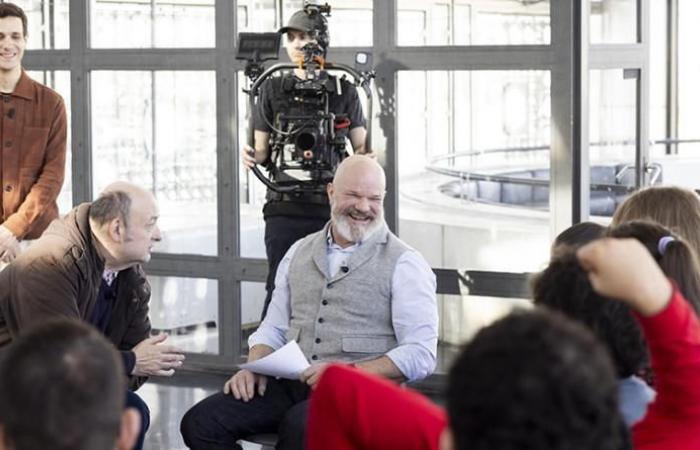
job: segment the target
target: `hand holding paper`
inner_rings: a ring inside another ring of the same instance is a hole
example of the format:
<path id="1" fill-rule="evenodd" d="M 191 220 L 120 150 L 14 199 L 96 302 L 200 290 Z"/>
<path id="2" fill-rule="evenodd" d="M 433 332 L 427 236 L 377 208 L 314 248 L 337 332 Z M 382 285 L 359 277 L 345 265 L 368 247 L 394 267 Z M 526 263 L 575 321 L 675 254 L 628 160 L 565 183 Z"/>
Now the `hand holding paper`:
<path id="1" fill-rule="evenodd" d="M 310 365 L 296 341 L 292 340 L 276 351 L 264 357 L 248 363 L 240 364 L 239 368 L 248 370 L 253 373 L 276 377 L 296 380 L 304 370 L 308 368 Z"/>

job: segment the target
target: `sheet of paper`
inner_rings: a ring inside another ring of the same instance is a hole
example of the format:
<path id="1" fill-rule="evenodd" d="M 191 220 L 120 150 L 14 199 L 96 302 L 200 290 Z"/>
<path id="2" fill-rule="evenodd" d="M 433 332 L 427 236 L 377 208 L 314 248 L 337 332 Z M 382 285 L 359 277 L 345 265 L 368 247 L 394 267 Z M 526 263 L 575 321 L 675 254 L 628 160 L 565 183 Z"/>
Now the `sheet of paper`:
<path id="1" fill-rule="evenodd" d="M 255 361 L 238 365 L 239 368 L 248 370 L 255 373 L 274 377 L 290 379 L 298 379 L 300 373 L 310 366 L 309 363 L 295 340 L 292 340 L 279 349 L 269 355 Z"/>

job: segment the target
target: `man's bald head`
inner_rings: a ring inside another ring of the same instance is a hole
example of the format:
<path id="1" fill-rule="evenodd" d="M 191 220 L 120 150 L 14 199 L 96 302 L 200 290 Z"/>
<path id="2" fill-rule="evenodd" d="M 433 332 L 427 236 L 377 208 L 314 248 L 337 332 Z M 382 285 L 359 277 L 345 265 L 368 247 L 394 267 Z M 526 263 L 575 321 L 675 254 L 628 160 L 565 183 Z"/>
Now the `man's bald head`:
<path id="1" fill-rule="evenodd" d="M 383 215 L 383 201 L 385 193 L 386 181 L 384 170 L 374 159 L 361 155 L 354 155 L 345 159 L 337 168 L 333 183 L 329 184 L 328 191 L 331 208 L 332 229 L 335 242 L 342 246 L 347 246 L 367 239 L 370 235 L 384 224 Z"/>
<path id="2" fill-rule="evenodd" d="M 147 198 L 151 199 L 154 198 L 152 193 L 142 187 L 132 183 L 124 181 L 116 181 L 111 183 L 105 187 L 100 195 L 106 194 L 110 192 L 119 192 L 119 191 L 127 193 L 131 198 Z"/>
<path id="3" fill-rule="evenodd" d="M 336 170 L 333 183 L 336 187 L 355 179 L 362 178 L 375 184 L 381 188 L 383 193 L 386 188 L 386 178 L 384 170 L 375 159 L 364 155 L 354 155 L 343 160 Z"/>
<path id="4" fill-rule="evenodd" d="M 157 225 L 158 210 L 155 198 L 151 192 L 131 183 L 119 181 L 107 186 L 96 200 L 91 204 L 89 216 L 92 229 L 105 250 L 105 264 L 111 268 L 121 269 L 139 263 L 144 263 L 150 260 L 152 246 L 161 239 L 160 231 Z"/>
<path id="5" fill-rule="evenodd" d="M 156 203 L 152 193 L 135 184 L 123 181 L 117 181 L 106 186 L 100 194 L 97 200 L 92 203 L 90 210 L 90 220 L 101 226 L 116 218 L 120 218 L 124 226 L 128 225 L 132 204 L 136 204 L 141 207 L 145 203 Z"/>

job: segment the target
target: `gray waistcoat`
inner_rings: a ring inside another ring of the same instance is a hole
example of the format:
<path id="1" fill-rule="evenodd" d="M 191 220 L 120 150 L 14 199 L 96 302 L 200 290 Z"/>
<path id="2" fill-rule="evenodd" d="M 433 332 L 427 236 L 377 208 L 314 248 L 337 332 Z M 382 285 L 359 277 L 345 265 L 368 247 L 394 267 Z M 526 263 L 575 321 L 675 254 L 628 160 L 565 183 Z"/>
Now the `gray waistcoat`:
<path id="1" fill-rule="evenodd" d="M 295 339 L 310 362 L 334 360 L 341 361 L 352 361 L 375 358 L 396 347 L 397 343 L 391 318 L 392 279 L 397 259 L 409 248 L 387 229 L 386 225 L 375 232 L 354 251 L 347 262 L 347 270 L 342 269 L 332 278 L 328 275 L 327 244 L 328 224 L 323 230 L 305 237 L 298 247 L 290 263 L 288 280 L 291 300 L 291 319 L 287 339 Z"/>

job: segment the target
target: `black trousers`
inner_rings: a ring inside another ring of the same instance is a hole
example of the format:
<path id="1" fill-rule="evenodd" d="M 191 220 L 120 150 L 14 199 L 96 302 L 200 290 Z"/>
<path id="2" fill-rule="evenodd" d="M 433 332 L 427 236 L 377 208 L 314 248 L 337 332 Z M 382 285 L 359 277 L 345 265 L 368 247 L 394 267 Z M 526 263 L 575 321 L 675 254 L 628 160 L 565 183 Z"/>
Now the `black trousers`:
<path id="1" fill-rule="evenodd" d="M 266 289 L 267 293 L 263 310 L 261 320 L 265 317 L 272 295 L 274 288 L 274 283 L 278 265 L 290 247 L 298 240 L 310 234 L 320 230 L 327 223 L 327 219 L 315 218 L 309 218 L 289 216 L 270 216 L 265 218 L 266 225 L 265 230 L 265 239 L 266 251 L 268 262 L 268 274 L 266 284 Z"/>
<path id="2" fill-rule="evenodd" d="M 203 400 L 191 408 L 184 416 L 181 423 L 181 432 L 185 443 L 191 450 L 220 450 L 243 449 L 235 442 L 250 435 L 262 433 L 278 433 L 277 450 L 303 450 L 310 389 L 307 385 L 296 380 L 279 380 L 268 378 L 268 384 L 264 397 L 257 395 L 247 403 L 235 399 L 231 394 L 217 393 Z"/>
<path id="3" fill-rule="evenodd" d="M 133 450 L 139 450 L 143 449 L 145 437 L 145 435 L 150 425 L 150 411 L 145 402 L 141 399 L 139 395 L 131 391 L 127 390 L 126 405 L 127 408 L 134 408 L 138 411 L 141 418 L 141 426 L 138 438 Z"/>

